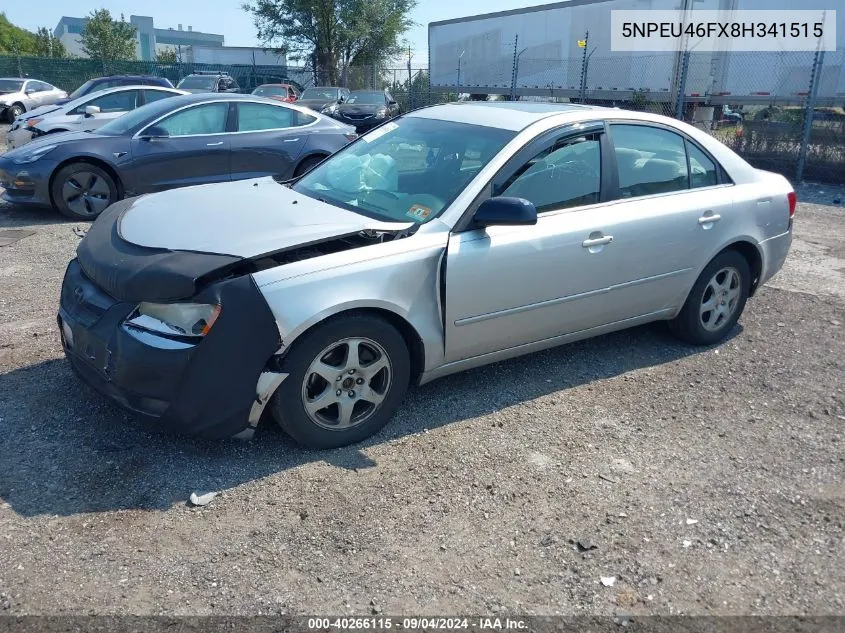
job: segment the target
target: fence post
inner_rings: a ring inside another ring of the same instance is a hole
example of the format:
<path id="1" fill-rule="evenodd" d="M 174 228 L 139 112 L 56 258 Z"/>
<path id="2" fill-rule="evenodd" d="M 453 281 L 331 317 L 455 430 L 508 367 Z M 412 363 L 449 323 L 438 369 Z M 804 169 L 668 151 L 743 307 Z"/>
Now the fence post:
<path id="1" fill-rule="evenodd" d="M 582 105 L 585 101 L 586 95 L 587 69 L 588 59 L 587 54 L 589 31 L 586 31 L 582 56 L 581 81 L 580 88 L 580 102 Z"/>
<path id="2" fill-rule="evenodd" d="M 825 51 L 819 47 L 815 53 L 813 66 L 811 71 L 810 84 L 805 107 L 803 131 L 796 171 L 796 182 L 802 182 L 808 149 L 811 137 L 812 125 L 815 104 L 817 96 Z"/>
<path id="3" fill-rule="evenodd" d="M 689 64 L 690 54 L 689 50 L 685 50 L 682 56 L 681 69 L 678 85 L 678 89 L 676 97 L 676 101 L 675 118 L 679 120 L 683 120 L 685 93 L 685 86 L 687 78 Z"/>

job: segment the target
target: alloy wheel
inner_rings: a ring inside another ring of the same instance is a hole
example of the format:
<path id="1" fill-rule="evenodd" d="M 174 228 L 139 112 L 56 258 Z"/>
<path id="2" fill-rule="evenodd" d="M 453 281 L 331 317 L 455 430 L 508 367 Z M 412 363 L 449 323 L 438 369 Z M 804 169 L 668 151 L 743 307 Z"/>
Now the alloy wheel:
<path id="1" fill-rule="evenodd" d="M 377 410 L 389 392 L 393 376 L 392 363 L 385 349 L 377 342 L 368 338 L 345 338 L 330 345 L 320 352 L 308 368 L 302 383 L 302 401 L 305 412 L 312 421 L 321 427 L 332 430 L 347 430 L 366 422 Z"/>
<path id="2" fill-rule="evenodd" d="M 109 184 L 99 175 L 91 171 L 81 170 L 71 175 L 64 183 L 62 189 L 62 196 L 69 209 L 80 215 L 97 215 L 110 205 L 111 191 Z"/>
<path id="3" fill-rule="evenodd" d="M 731 318 L 735 311 L 741 294 L 741 281 L 739 272 L 734 267 L 726 267 L 719 270 L 709 281 L 705 287 L 700 306 L 700 318 L 701 324 L 704 329 L 712 332 L 721 329 L 726 322 Z"/>

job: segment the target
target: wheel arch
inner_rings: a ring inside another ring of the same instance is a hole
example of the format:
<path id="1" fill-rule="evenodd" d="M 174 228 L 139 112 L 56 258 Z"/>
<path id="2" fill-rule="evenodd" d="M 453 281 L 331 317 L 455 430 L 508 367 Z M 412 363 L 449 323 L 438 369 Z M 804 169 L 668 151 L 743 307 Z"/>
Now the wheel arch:
<path id="1" fill-rule="evenodd" d="M 316 158 L 320 158 L 320 163 L 331 155 L 325 151 L 315 150 L 304 154 L 299 157 L 293 171 L 294 176 L 302 175 L 299 170 L 307 162 Z"/>
<path id="2" fill-rule="evenodd" d="M 329 314 L 324 314 L 296 333 L 292 339 L 285 341 L 285 352 L 316 328 L 328 322 L 352 316 L 373 316 L 381 318 L 394 326 L 403 338 L 409 353 L 411 364 L 411 383 L 416 384 L 425 367 L 425 349 L 421 335 L 415 327 L 402 314 L 383 306 L 356 306 L 352 307 L 343 307 L 337 311 Z M 282 353 L 278 358 L 282 358 L 286 353 Z"/>
<path id="3" fill-rule="evenodd" d="M 751 283 L 749 291 L 749 297 L 753 297 L 759 285 L 763 267 L 763 259 L 759 248 L 749 240 L 741 239 L 731 243 L 716 254 L 714 258 L 723 253 L 730 250 L 734 250 L 745 258 L 751 271 Z"/>
<path id="4" fill-rule="evenodd" d="M 75 156 L 65 160 L 58 164 L 51 174 L 48 183 L 48 189 L 50 196 L 51 203 L 55 206 L 53 199 L 53 187 L 56 176 L 62 168 L 75 163 L 87 163 L 98 167 L 104 170 L 113 178 L 118 190 L 118 199 L 121 199 L 125 193 L 124 187 L 121 178 L 115 169 L 107 162 L 101 159 L 90 156 Z"/>

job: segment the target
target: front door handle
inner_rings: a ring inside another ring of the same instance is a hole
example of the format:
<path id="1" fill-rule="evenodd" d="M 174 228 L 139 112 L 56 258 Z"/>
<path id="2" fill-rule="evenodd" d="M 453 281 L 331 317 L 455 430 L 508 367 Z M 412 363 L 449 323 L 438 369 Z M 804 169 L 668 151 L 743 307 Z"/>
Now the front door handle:
<path id="1" fill-rule="evenodd" d="M 605 236 L 597 238 L 589 239 L 582 242 L 582 247 L 589 248 L 606 245 L 613 241 L 613 236 Z"/>
<path id="2" fill-rule="evenodd" d="M 718 221 L 721 219 L 721 215 L 717 214 L 712 214 L 710 215 L 705 215 L 699 218 L 698 221 L 699 224 L 702 225 L 713 223 Z"/>
<path id="3" fill-rule="evenodd" d="M 219 146 L 223 145 L 223 142 L 221 140 L 220 142 L 212 143 L 207 143 L 207 147 Z"/>

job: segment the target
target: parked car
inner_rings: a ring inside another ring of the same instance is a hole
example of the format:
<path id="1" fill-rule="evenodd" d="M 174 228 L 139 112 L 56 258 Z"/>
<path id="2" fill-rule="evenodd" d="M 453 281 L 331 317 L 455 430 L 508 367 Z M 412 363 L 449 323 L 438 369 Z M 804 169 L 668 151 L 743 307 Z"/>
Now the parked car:
<path id="1" fill-rule="evenodd" d="M 352 91 L 344 103 L 340 104 L 332 116 L 342 122 L 354 126 L 359 134 L 369 130 L 400 114 L 400 108 L 391 94 L 386 91 Z"/>
<path id="2" fill-rule="evenodd" d="M 296 87 L 290 84 L 262 84 L 252 91 L 253 95 L 271 98 L 290 103 L 297 101 L 299 97 L 299 93 Z"/>
<path id="3" fill-rule="evenodd" d="M 9 142 L 12 148 L 20 147 L 34 138 L 59 132 L 96 130 L 112 120 L 140 106 L 173 96 L 188 94 L 184 91 L 171 88 L 152 86 L 127 86 L 107 89 L 84 96 L 59 106 L 44 106 L 18 118 L 14 122 L 7 136 Z"/>
<path id="4" fill-rule="evenodd" d="M 236 81 L 228 73 L 216 72 L 196 72 L 185 77 L 178 84 L 177 88 L 193 93 L 240 93 L 240 88 Z"/>
<path id="5" fill-rule="evenodd" d="M 167 88 L 172 88 L 174 87 L 170 80 L 166 78 L 147 75 L 111 75 L 89 79 L 66 97 L 56 102 L 57 105 L 61 105 L 75 99 L 110 88 L 125 86 L 157 86 Z"/>
<path id="6" fill-rule="evenodd" d="M 297 101 L 299 105 L 304 106 L 321 113 L 331 116 L 335 113 L 339 105 L 343 103 L 348 97 L 350 93 L 349 89 L 334 87 L 311 87 L 304 90 Z"/>
<path id="7" fill-rule="evenodd" d="M 294 105 L 247 95 L 217 95 L 209 93 L 171 97 L 142 106 L 91 132 L 72 132 L 41 137 L 0 157 L 0 187 L 5 188 L 2 197 L 10 202 L 52 207 L 70 218 L 91 220 L 120 198 L 189 185 L 271 176 L 285 179 L 302 174 L 356 137 L 353 128 Z"/>
<path id="8" fill-rule="evenodd" d="M 120 404 L 158 421 L 159 426 L 209 437 L 250 436 L 268 403 L 277 422 L 300 443 L 317 448 L 338 447 L 378 432 L 400 406 L 408 386 L 488 363 L 652 321 L 667 320 L 680 339 L 696 345 L 713 345 L 731 334 L 748 298 L 780 269 L 790 247 L 796 196 L 787 179 L 752 167 L 712 136 L 680 121 L 648 113 L 563 104 L 505 102 L 442 105 L 410 112 L 364 135 L 292 183 L 267 178 L 179 190 L 117 202 L 92 225 L 68 267 L 62 286 L 58 323 L 66 355 L 79 377 Z"/>
<path id="9" fill-rule="evenodd" d="M 0 117 L 4 117 L 11 123 L 16 118 L 27 111 L 40 106 L 52 104 L 66 96 L 66 92 L 50 84 L 38 80 L 22 78 L 0 78 Z"/>

